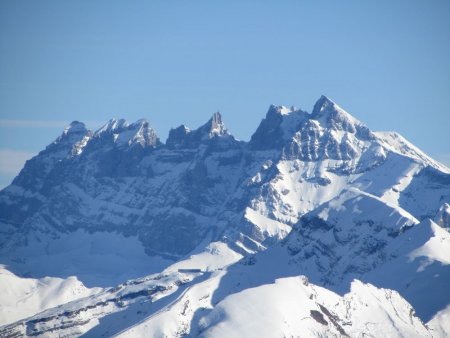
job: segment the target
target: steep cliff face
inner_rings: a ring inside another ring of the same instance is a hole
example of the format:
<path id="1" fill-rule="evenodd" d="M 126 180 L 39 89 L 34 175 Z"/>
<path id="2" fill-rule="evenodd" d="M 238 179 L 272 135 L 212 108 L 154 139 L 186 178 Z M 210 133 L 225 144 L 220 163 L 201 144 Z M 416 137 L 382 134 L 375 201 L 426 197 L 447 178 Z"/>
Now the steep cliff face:
<path id="1" fill-rule="evenodd" d="M 160 254 L 175 257 L 186 254 L 198 246 L 208 234 L 217 240 L 224 236 L 243 252 L 255 252 L 285 237 L 302 215 L 339 195 L 344 187 L 352 186 L 403 208 L 418 219 L 433 217 L 442 205 L 450 200 L 448 169 L 435 162 L 396 134 L 374 133 L 323 95 L 315 105 L 312 114 L 293 108 L 272 106 L 248 143 L 235 140 L 226 128 L 219 112 L 215 113 L 206 124 L 192 131 L 183 125 L 170 131 L 166 144 L 161 143 L 148 121 L 142 120 L 129 124 L 123 120 L 112 119 L 96 132 L 88 131 L 81 122 L 73 122 L 57 140 L 28 162 L 14 182 L 0 193 L 0 209 L 4 221 L 26 233 L 44 228 L 48 231 L 67 232 L 84 229 L 90 232 L 111 231 L 138 237 L 149 254 Z M 425 206 L 416 194 L 433 194 Z"/>

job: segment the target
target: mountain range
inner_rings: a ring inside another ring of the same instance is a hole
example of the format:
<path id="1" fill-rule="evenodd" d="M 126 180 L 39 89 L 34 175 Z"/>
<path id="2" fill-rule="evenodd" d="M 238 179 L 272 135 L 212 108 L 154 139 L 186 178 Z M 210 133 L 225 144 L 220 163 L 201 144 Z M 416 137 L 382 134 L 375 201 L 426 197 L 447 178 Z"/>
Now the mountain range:
<path id="1" fill-rule="evenodd" d="M 146 119 L 130 123 L 122 119 L 112 119 L 96 132 L 88 130 L 82 122 L 73 121 L 57 139 L 29 161 L 10 185 L 0 192 L 0 284 L 4 293 L 0 297 L 0 336 L 77 337 L 119 336 L 124 337 L 277 337 L 290 336 L 313 337 L 450 337 L 450 169 L 432 159 L 396 132 L 374 132 L 327 97 L 321 96 L 310 113 L 294 107 L 271 106 L 249 141 L 239 141 L 227 130 L 220 113 L 216 113 L 203 125 L 193 130 L 183 125 L 171 130 L 164 144 Z"/>

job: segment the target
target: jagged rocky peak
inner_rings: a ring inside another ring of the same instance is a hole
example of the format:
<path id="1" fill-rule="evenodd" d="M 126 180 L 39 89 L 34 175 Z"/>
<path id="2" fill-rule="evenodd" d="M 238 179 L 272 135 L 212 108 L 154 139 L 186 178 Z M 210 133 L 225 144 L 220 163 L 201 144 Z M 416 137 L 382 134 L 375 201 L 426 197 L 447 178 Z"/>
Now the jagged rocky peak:
<path id="1" fill-rule="evenodd" d="M 323 94 L 315 104 L 312 112 L 310 116 L 311 119 L 319 121 L 322 127 L 329 128 L 340 131 L 340 130 L 353 133 L 361 132 L 363 129 L 367 130 L 363 134 L 367 134 L 368 128 L 361 122 L 348 113 L 334 102 Z"/>
<path id="2" fill-rule="evenodd" d="M 297 110 L 296 109 L 294 106 L 288 107 L 281 105 L 277 106 L 272 104 L 273 105 L 270 105 L 267 115 L 273 114 L 280 115 L 288 115 L 293 112 Z"/>
<path id="3" fill-rule="evenodd" d="M 288 159 L 300 159 L 306 161 L 315 161 L 325 159 L 348 160 L 359 157 L 367 145 L 363 142 L 372 140 L 376 137 L 365 125 L 346 112 L 326 96 L 322 95 L 315 105 L 311 114 L 299 109 L 280 106 L 271 105 L 265 117 L 252 137 L 250 143 L 250 147 L 255 150 L 283 149 L 283 156 Z"/>
<path id="4" fill-rule="evenodd" d="M 146 119 L 142 119 L 130 124 L 124 119 L 118 119 L 112 118 L 103 126 L 95 132 L 94 136 L 97 138 L 103 138 L 112 139 L 113 143 L 120 147 L 127 147 L 135 145 L 139 145 L 142 147 L 155 147 L 161 144 L 155 130 L 150 125 L 149 121 Z"/>
<path id="5" fill-rule="evenodd" d="M 312 116 L 317 116 L 323 112 L 327 110 L 334 110 L 337 105 L 330 99 L 324 95 L 321 95 L 321 96 L 316 102 L 313 109 Z"/>
<path id="6" fill-rule="evenodd" d="M 81 153 L 83 148 L 92 135 L 91 131 L 87 129 L 84 123 L 78 121 L 74 121 L 68 125 L 58 137 L 36 156 L 26 162 L 21 174 L 14 179 L 13 184 L 25 186 L 33 190 L 39 190 L 42 186 L 44 182 L 43 180 L 54 168 L 56 164 L 65 159 Z"/>
<path id="7" fill-rule="evenodd" d="M 263 150 L 280 148 L 293 136 L 301 124 L 307 117 L 308 113 L 294 107 L 288 108 L 284 106 L 279 106 L 271 105 L 266 115 L 251 138 L 250 145 L 251 148 L 257 150 Z"/>
<path id="8" fill-rule="evenodd" d="M 349 160 L 359 158 L 369 145 L 367 141 L 371 142 L 375 137 L 371 131 L 363 124 L 345 111 L 323 94 L 315 104 L 313 110 L 301 124 L 295 133 L 290 143 L 284 149 L 284 156 L 289 159 L 298 159 L 306 161 L 316 161 L 328 159 L 341 160 Z M 375 151 L 375 147 L 370 149 Z"/>
<path id="9" fill-rule="evenodd" d="M 109 133 L 121 130 L 123 128 L 128 126 L 128 124 L 126 120 L 125 119 L 121 119 L 111 118 L 108 122 L 95 132 L 96 135 L 100 135 L 104 133 Z"/>
<path id="10" fill-rule="evenodd" d="M 182 125 L 176 128 L 172 128 L 169 132 L 169 135 L 166 144 L 169 148 L 174 148 L 180 146 L 186 141 L 187 137 L 187 136 L 190 132 L 190 129 L 184 125 Z"/>
<path id="11" fill-rule="evenodd" d="M 76 121 L 71 122 L 70 125 L 65 128 L 63 134 L 76 133 L 86 133 L 87 131 L 87 129 L 84 123 L 74 120 Z"/>
<path id="12" fill-rule="evenodd" d="M 84 123 L 77 121 L 72 121 L 70 125 L 65 128 L 62 134 L 55 142 L 58 143 L 64 143 L 71 147 L 70 154 L 71 156 L 75 156 L 80 154 L 92 135 L 91 131 L 87 129 Z"/>
<path id="13" fill-rule="evenodd" d="M 213 115 L 208 121 L 207 123 L 198 129 L 198 131 L 202 133 L 202 139 L 207 138 L 214 138 L 212 137 L 219 136 L 228 135 L 228 131 L 225 126 L 225 125 L 222 120 L 222 117 L 219 111 L 213 114 Z"/>
<path id="14" fill-rule="evenodd" d="M 135 144 L 139 144 L 143 147 L 149 146 L 154 147 L 159 146 L 160 142 L 155 130 L 151 127 L 149 121 L 146 119 L 140 119 L 127 127 L 127 129 L 131 131 L 132 137 L 127 141 L 128 145 Z"/>
<path id="15" fill-rule="evenodd" d="M 86 136 L 90 135 L 91 132 L 87 129 L 84 123 L 77 121 L 73 121 L 67 126 L 59 137 L 51 144 L 46 148 L 51 150 L 55 147 L 61 148 L 62 147 L 71 147 L 75 144 L 79 142 Z"/>
<path id="16" fill-rule="evenodd" d="M 216 111 L 212 116 L 204 125 L 192 131 L 184 125 L 178 127 L 170 130 L 166 145 L 170 148 L 191 148 L 196 147 L 200 144 L 211 140 L 215 140 L 219 138 L 234 139 L 227 129 L 223 121 L 220 113 Z"/>

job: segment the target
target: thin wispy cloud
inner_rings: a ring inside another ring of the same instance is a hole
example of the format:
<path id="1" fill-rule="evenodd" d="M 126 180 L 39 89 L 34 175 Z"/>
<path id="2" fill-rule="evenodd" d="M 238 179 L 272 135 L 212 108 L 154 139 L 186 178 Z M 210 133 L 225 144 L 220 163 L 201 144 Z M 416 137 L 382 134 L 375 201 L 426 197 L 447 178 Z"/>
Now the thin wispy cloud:
<path id="1" fill-rule="evenodd" d="M 9 128 L 64 128 L 68 123 L 67 121 L 57 120 L 18 120 L 0 119 L 0 127 Z"/>
<path id="2" fill-rule="evenodd" d="M 27 120 L 5 119 L 0 119 L 0 128 L 54 128 L 59 129 L 64 128 L 69 125 L 71 121 L 57 120 Z M 89 127 L 94 127 L 92 128 L 99 127 L 107 121 L 80 121 L 85 123 Z"/>

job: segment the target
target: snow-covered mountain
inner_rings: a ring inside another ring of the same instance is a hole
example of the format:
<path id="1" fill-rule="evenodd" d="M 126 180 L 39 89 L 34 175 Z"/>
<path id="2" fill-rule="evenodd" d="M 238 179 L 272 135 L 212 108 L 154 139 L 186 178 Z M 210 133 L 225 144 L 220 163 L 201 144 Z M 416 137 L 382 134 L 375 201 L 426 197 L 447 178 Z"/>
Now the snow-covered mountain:
<path id="1" fill-rule="evenodd" d="M 119 334 L 125 336 L 337 336 L 448 336 L 450 310 L 450 170 L 432 159 L 395 132 L 374 132 L 323 95 L 310 113 L 291 107 L 271 106 L 249 142 L 238 141 L 228 131 L 219 112 L 195 131 L 183 126 L 171 130 L 166 142 L 162 143 L 146 119 L 131 123 L 113 119 L 97 131 L 88 131 L 82 122 L 72 122 L 54 142 L 27 163 L 11 185 L 0 192 L 0 263 L 5 264 L 0 280 L 6 291 L 1 297 L 0 332 L 2 336 L 97 336 Z"/>

